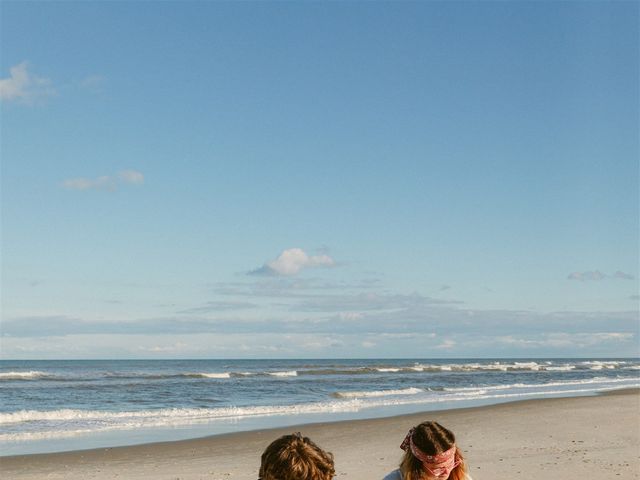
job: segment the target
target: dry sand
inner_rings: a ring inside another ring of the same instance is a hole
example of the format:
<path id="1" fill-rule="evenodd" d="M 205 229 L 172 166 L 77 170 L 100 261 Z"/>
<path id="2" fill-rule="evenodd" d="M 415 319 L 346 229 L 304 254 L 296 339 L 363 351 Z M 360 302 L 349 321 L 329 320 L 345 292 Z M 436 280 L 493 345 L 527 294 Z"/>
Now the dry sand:
<path id="1" fill-rule="evenodd" d="M 337 479 L 370 480 L 380 479 L 397 465 L 401 452 L 398 447 L 406 432 L 412 426 L 427 418 L 438 421 L 454 431 L 465 454 L 474 480 L 546 479 L 579 480 L 640 479 L 640 390 L 627 390 L 610 394 L 590 397 L 532 400 L 492 406 L 408 415 L 388 418 L 305 425 L 299 427 L 239 433 L 184 441 L 62 453 L 3 457 L 0 461 L 2 479 L 120 479 L 215 480 L 256 479 L 261 451 L 274 439 L 283 434 L 299 430 L 335 455 Z"/>

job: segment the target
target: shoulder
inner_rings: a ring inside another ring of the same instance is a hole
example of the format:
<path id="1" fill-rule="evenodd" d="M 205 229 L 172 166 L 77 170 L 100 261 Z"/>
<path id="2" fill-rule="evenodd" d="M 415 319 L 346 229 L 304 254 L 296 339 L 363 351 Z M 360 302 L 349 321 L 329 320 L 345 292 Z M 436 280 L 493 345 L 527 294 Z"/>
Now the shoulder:
<path id="1" fill-rule="evenodd" d="M 465 480 L 473 480 L 471 476 L 469 474 L 465 474 Z"/>
<path id="2" fill-rule="evenodd" d="M 383 480 L 402 480 L 402 476 L 399 469 L 396 469 L 385 476 Z"/>

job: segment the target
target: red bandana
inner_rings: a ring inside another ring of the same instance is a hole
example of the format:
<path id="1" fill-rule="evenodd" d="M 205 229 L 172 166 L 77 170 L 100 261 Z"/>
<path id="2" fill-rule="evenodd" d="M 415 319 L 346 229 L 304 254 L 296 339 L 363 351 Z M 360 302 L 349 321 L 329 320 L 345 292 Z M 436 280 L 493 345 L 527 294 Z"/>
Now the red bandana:
<path id="1" fill-rule="evenodd" d="M 455 445 L 443 452 L 433 455 L 428 455 L 420 450 L 413 442 L 413 436 L 415 429 L 411 429 L 408 433 L 400 446 L 404 451 L 411 451 L 414 457 L 421 461 L 426 470 L 434 476 L 447 478 L 452 470 L 461 463 L 455 459 L 455 454 L 457 449 Z"/>

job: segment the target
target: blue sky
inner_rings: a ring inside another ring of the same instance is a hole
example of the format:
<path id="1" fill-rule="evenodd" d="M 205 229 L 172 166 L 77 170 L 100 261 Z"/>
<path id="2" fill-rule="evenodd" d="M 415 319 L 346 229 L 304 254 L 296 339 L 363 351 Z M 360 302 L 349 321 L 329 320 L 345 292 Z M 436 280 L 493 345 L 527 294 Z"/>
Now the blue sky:
<path id="1" fill-rule="evenodd" d="M 612 356 L 639 354 L 638 290 L 639 240 L 639 7 L 637 2 L 228 2 L 2 2 L 1 14 L 0 82 L 2 159 L 2 358 L 158 358 Z"/>

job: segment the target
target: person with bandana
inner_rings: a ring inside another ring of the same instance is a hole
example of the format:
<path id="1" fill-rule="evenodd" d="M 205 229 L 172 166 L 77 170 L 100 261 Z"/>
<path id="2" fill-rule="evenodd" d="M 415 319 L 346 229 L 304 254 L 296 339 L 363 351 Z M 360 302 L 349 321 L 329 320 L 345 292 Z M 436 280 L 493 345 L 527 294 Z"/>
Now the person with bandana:
<path id="1" fill-rule="evenodd" d="M 420 424 L 410 430 L 406 436 L 400 447 L 405 453 L 400 464 L 399 468 L 385 476 L 383 480 L 472 480 L 466 471 L 466 466 L 460 450 L 455 443 L 455 437 L 452 432 L 436 422 L 428 421 Z"/>

